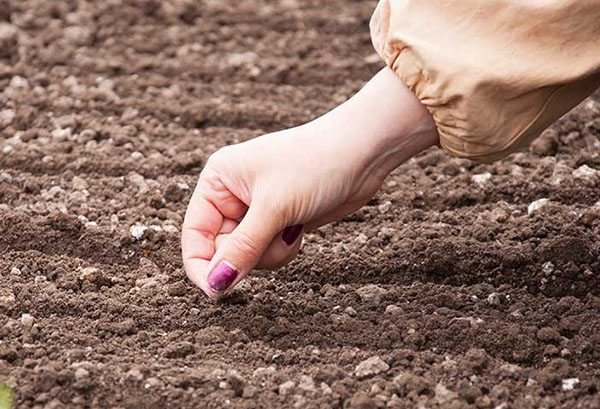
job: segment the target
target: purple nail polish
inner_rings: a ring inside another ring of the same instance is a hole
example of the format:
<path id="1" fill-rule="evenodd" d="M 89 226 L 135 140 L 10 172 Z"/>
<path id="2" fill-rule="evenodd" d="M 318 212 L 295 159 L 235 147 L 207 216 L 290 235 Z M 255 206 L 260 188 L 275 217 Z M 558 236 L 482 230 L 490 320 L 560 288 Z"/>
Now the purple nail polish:
<path id="1" fill-rule="evenodd" d="M 220 292 L 224 291 L 230 287 L 235 280 L 239 273 L 226 261 L 220 261 L 217 265 L 209 274 L 207 280 L 210 287 L 215 291 Z"/>
<path id="2" fill-rule="evenodd" d="M 282 234 L 282 238 L 285 243 L 289 246 L 291 246 L 297 239 L 302 231 L 304 226 L 302 224 L 298 224 L 300 225 L 289 226 L 284 229 Z"/>

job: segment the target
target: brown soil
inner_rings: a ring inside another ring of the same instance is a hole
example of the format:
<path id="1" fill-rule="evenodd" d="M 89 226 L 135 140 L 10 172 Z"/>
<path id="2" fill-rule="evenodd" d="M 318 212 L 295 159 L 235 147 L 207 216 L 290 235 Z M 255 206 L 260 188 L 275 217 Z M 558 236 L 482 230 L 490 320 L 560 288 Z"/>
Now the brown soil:
<path id="1" fill-rule="evenodd" d="M 367 26 L 375 1 L 257 0 L 120 0 L 98 1 L 0 0 L 0 275 L 0 376 L 13 387 L 16 407 L 217 408 L 329 408 L 600 408 L 600 221 L 599 186 L 600 96 L 592 97 L 544 134 L 531 150 L 490 166 L 479 165 L 432 150 L 398 169 L 373 201 L 354 215 L 307 235 L 299 258 L 276 273 L 259 272 L 222 303 L 209 302 L 185 277 L 180 258 L 179 229 L 192 188 L 207 156 L 221 146 L 311 119 L 352 95 L 382 65 L 373 54 Z M 550 201 L 529 216 L 526 207 L 542 197 Z M 140 241 L 132 238 L 131 226 L 148 226 Z M 492 177 L 479 184 L 471 177 L 487 173 Z"/>

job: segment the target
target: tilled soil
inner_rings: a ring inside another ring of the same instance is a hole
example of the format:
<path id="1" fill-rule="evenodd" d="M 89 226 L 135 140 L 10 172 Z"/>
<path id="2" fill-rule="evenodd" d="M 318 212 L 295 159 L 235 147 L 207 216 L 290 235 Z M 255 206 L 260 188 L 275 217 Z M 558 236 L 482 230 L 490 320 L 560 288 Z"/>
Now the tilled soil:
<path id="1" fill-rule="evenodd" d="M 185 277 L 180 257 L 179 230 L 192 187 L 207 157 L 219 147 L 309 120 L 348 98 L 382 66 L 369 43 L 368 22 L 375 1 L 335 0 L 160 1 L 156 0 L 0 0 L 0 275 L 0 381 L 10 385 L 18 408 L 222 408 L 377 408 L 600 408 L 600 207 L 598 190 L 600 183 L 600 95 L 593 96 L 543 134 L 530 150 L 493 165 L 478 165 L 432 149 L 396 170 L 380 193 L 365 208 L 339 222 L 306 235 L 299 259 L 277 272 L 258 272 L 220 303 L 208 301 Z"/>

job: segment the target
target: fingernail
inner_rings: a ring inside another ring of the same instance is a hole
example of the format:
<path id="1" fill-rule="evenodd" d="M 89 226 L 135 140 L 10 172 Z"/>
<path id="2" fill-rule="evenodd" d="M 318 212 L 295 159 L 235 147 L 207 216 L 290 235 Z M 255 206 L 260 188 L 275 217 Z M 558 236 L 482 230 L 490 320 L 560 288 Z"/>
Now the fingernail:
<path id="1" fill-rule="evenodd" d="M 302 224 L 298 224 L 300 225 L 289 226 L 284 229 L 282 234 L 282 238 L 285 243 L 289 246 L 291 246 L 297 239 L 302 231 L 302 230 L 304 226 Z"/>
<path id="2" fill-rule="evenodd" d="M 220 292 L 224 291 L 230 287 L 235 280 L 239 273 L 226 261 L 220 261 L 217 265 L 209 274 L 207 280 L 210 287 L 215 291 Z"/>

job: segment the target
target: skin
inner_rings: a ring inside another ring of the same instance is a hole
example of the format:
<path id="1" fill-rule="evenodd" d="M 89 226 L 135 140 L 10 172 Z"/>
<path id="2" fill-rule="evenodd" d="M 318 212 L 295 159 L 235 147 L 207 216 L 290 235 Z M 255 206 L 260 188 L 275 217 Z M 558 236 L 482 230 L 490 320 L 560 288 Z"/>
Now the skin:
<path id="1" fill-rule="evenodd" d="M 224 147 L 211 156 L 201 174 L 187 210 L 182 231 L 182 253 L 187 276 L 210 297 L 215 299 L 231 289 L 254 268 L 277 269 L 296 257 L 302 241 L 302 234 L 352 213 L 368 202 L 376 193 L 389 173 L 411 157 L 438 143 L 438 135 L 431 115 L 413 94 L 389 68 L 385 68 L 373 77 L 355 96 L 326 114 L 304 125 L 265 135 L 240 144 Z M 291 238 L 289 229 L 281 235 L 287 226 L 300 226 L 292 230 Z"/>

